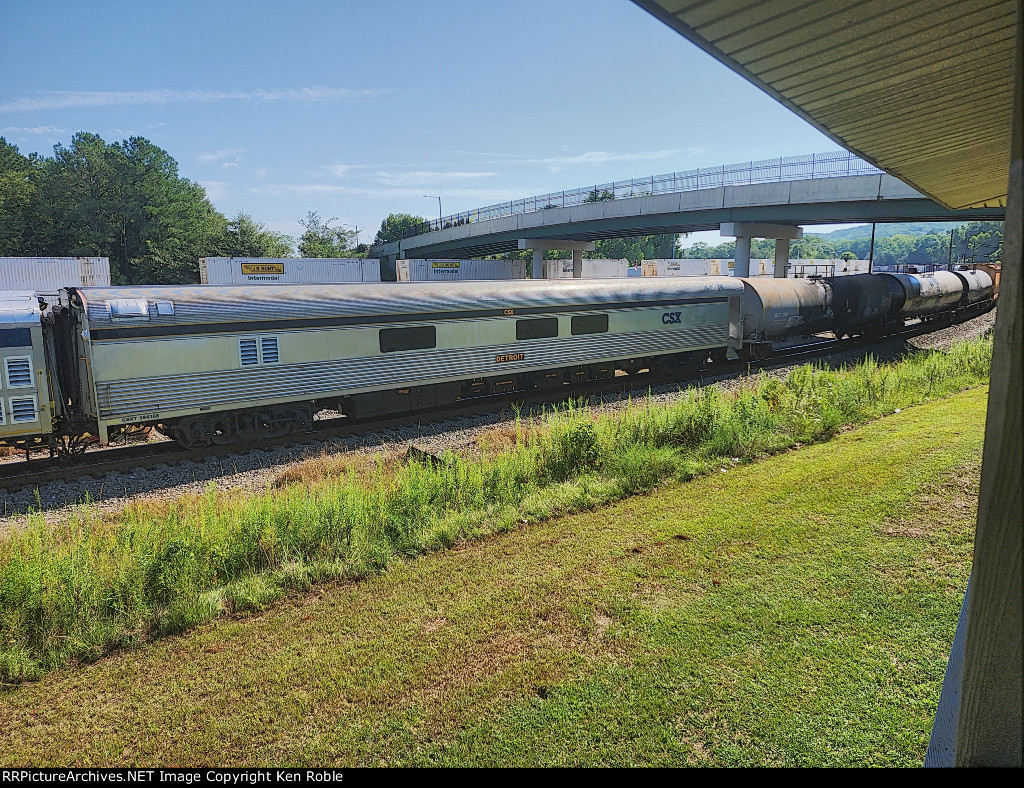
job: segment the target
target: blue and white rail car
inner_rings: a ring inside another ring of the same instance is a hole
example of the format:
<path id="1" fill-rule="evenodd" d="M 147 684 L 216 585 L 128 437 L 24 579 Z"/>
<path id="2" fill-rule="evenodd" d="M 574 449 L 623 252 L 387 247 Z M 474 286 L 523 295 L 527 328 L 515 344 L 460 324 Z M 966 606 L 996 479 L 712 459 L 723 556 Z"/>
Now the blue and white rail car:
<path id="1" fill-rule="evenodd" d="M 42 314 L 36 294 L 30 291 L 0 291 L 0 443 L 26 449 L 49 445 L 53 431 L 52 409 L 41 320 Z"/>
<path id="2" fill-rule="evenodd" d="M 329 407 L 356 416 L 370 416 L 441 404 L 473 396 L 534 389 L 611 376 L 618 370 L 630 373 L 662 363 L 694 364 L 740 346 L 740 305 L 743 283 L 720 278 L 493 282 L 239 287 L 136 287 L 75 289 L 68 294 L 83 342 L 82 409 L 96 419 L 101 443 L 124 425 L 152 424 L 187 447 L 284 434 L 308 429 L 315 411 Z"/>

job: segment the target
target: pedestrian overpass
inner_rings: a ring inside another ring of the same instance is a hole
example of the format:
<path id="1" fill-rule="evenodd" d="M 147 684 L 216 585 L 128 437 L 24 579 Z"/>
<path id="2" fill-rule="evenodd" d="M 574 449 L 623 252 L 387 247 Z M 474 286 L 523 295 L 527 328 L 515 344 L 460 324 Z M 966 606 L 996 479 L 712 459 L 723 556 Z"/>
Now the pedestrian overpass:
<path id="1" fill-rule="evenodd" d="M 785 249 L 777 248 L 777 259 L 787 259 L 788 239 L 799 238 L 799 225 L 870 222 L 1003 220 L 1005 209 L 998 205 L 951 211 L 893 177 L 845 151 L 722 166 L 585 187 L 507 202 L 461 213 L 425 223 L 403 239 L 376 247 L 373 253 L 388 268 L 399 258 L 468 258 L 533 248 L 536 259 L 547 249 L 572 249 L 576 260 L 598 239 L 718 229 L 738 237 L 738 258 L 752 236 L 786 240 Z"/>

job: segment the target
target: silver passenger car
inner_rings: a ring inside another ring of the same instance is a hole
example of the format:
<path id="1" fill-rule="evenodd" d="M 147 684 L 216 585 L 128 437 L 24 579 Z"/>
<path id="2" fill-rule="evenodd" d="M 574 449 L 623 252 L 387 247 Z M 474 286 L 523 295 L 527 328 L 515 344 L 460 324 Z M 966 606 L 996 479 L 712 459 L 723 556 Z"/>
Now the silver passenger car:
<path id="1" fill-rule="evenodd" d="M 740 304 L 743 282 L 720 278 L 483 282 L 292 286 L 83 288 L 67 294 L 82 342 L 80 379 L 83 410 L 96 419 L 101 443 L 123 425 L 154 424 L 187 446 L 292 432 L 306 426 L 317 409 L 334 408 L 359 417 L 459 400 L 465 397 L 550 386 L 648 368 L 659 360 L 689 362 L 740 347 Z"/>

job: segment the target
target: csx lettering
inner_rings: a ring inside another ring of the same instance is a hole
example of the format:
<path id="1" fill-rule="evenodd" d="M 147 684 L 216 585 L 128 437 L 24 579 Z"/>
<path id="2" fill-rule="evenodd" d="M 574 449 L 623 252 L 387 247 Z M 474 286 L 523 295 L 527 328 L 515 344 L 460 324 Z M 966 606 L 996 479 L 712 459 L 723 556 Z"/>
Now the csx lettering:
<path id="1" fill-rule="evenodd" d="M 662 314 L 662 323 L 667 325 L 670 324 L 681 324 L 681 312 L 668 312 Z"/>

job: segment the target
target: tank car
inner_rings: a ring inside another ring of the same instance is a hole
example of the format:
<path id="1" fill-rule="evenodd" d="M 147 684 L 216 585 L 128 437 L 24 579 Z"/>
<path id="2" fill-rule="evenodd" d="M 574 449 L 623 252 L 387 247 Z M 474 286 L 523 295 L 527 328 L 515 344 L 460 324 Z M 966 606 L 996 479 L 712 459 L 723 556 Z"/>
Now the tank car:
<path id="1" fill-rule="evenodd" d="M 794 336 L 806 336 L 825 331 L 833 331 L 838 338 L 848 334 L 884 331 L 894 327 L 893 313 L 903 301 L 904 291 L 898 282 L 868 274 L 832 278 L 772 279 L 753 278 L 744 280 L 743 319 L 744 355 L 749 358 L 766 358 L 774 341 Z"/>

